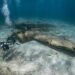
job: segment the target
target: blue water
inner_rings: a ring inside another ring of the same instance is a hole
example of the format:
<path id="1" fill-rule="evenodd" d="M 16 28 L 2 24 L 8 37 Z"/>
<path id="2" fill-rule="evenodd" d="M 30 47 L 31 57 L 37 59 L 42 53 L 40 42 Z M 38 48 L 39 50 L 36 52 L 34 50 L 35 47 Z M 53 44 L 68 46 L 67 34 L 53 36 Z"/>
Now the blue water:
<path id="1" fill-rule="evenodd" d="M 6 10 L 10 11 L 6 13 L 8 14 L 6 17 L 4 13 L 2 13 L 2 9 L 4 5 L 4 1 L 6 1 L 4 0 L 0 0 L 0 25 L 3 25 L 4 24 L 6 19 L 9 18 L 9 22 L 10 21 L 13 23 L 18 21 L 19 19 L 19 21 L 24 20 L 24 22 L 27 18 L 27 20 L 30 19 L 28 20 L 32 19 L 31 20 L 33 19 L 33 23 L 36 19 L 38 20 L 42 20 L 50 22 L 50 24 L 55 25 L 56 27 L 54 31 L 51 31 L 49 32 L 58 36 L 66 36 L 66 38 L 72 42 L 74 42 L 75 44 L 75 32 L 74 34 L 75 30 L 75 0 L 6 0 L 8 2 L 5 3 L 7 3 L 8 9 L 6 8 L 5 12 Z M 4 34 L 6 31 L 7 30 L 3 31 L 1 29 L 2 34 L 1 32 L 1 37 L 3 32 L 3 36 Z"/>
<path id="2" fill-rule="evenodd" d="M 59 20 L 66 21 L 72 23 L 74 23 L 75 25 L 75 0 L 6 0 L 9 2 L 7 2 L 10 13 L 10 18 L 13 20 L 17 19 L 21 17 L 22 18 L 34 18 L 43 19 L 41 18 L 50 19 Z M 1 11 L 1 9 L 3 4 L 3 0 L 0 0 L 0 20 L 1 22 L 4 21 L 4 17 Z"/>

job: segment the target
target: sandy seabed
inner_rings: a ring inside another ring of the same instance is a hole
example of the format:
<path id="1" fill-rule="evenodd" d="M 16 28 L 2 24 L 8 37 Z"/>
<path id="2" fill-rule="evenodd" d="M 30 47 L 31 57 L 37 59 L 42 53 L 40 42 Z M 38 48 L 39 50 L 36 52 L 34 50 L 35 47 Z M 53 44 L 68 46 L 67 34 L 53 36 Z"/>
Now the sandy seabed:
<path id="1" fill-rule="evenodd" d="M 10 50 L 9 50 L 5 52 L 1 49 L 0 50 L 0 75 L 75 75 L 75 55 L 64 53 L 63 52 L 56 49 L 54 49 L 48 46 L 34 40 L 28 42 L 21 44 L 21 43 L 18 45 L 16 45 L 16 44 L 11 47 Z M 0 41 L 5 41 L 7 40 L 5 39 L 13 33 L 12 30 L 14 29 L 10 28 L 10 30 L 8 27 L 4 26 L 0 29 L 0 39 L 1 37 Z M 73 39 L 71 38 L 70 39 L 71 36 L 72 38 L 73 33 L 72 32 L 74 31 L 70 31 L 71 32 L 70 34 L 69 31 L 69 28 L 67 31 L 67 26 L 64 28 L 66 29 L 62 28 L 63 29 L 65 30 L 60 30 L 58 31 L 62 31 L 60 32 L 56 31 L 52 32 L 53 31 L 48 32 L 52 34 L 53 33 L 58 34 L 57 36 L 63 35 L 65 33 L 66 37 L 67 36 L 65 32 L 68 32 L 70 35 L 69 39 L 71 41 L 75 42 L 73 41 L 74 37 L 73 38 Z M 56 28 L 57 30 L 59 29 L 57 28 Z M 63 32 L 64 33 L 60 33 L 62 32 Z"/>

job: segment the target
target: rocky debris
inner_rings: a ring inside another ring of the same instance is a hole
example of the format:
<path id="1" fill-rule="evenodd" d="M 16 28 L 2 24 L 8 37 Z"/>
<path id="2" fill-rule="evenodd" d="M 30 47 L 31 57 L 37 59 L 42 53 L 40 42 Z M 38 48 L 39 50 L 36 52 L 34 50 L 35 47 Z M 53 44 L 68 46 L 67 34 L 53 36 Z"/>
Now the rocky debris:
<path id="1" fill-rule="evenodd" d="M 27 22 L 25 23 L 21 23 L 15 24 L 15 28 L 23 31 L 24 29 L 24 31 L 27 30 L 39 30 L 42 31 L 40 30 L 45 31 L 49 31 L 47 30 L 52 29 L 56 26 L 46 23 L 42 22 L 38 23 L 40 22 L 37 23 Z"/>
<path id="2" fill-rule="evenodd" d="M 33 37 L 41 32 L 39 31 L 26 31 L 24 34 L 24 36 L 28 39 L 35 38 Z M 33 32 L 34 32 L 34 33 L 33 34 Z"/>
<path id="3" fill-rule="evenodd" d="M 23 33 L 21 32 L 17 34 L 17 39 L 18 37 L 19 41 L 24 42 L 25 38 Z"/>
<path id="4" fill-rule="evenodd" d="M 7 38 L 7 42 L 13 43 L 14 38 L 15 39 L 17 39 L 22 43 L 23 43 L 29 40 L 33 39 L 34 36 L 40 33 L 40 31 L 23 31 L 25 32 L 19 31 L 21 32 L 14 33 L 9 37 Z M 34 32 L 34 33 L 33 34 L 33 32 Z"/>
<path id="5" fill-rule="evenodd" d="M 59 38 L 61 37 L 51 36 L 43 35 L 39 35 L 38 37 L 38 35 L 34 37 L 35 39 L 42 42 L 47 43 L 51 46 L 53 46 L 59 48 L 67 49 L 73 51 L 75 51 L 75 44 L 72 43 L 66 40 L 62 39 Z"/>
<path id="6" fill-rule="evenodd" d="M 24 31 L 26 32 L 22 32 L 15 34 L 17 35 L 13 35 L 17 38 L 19 38 L 17 39 L 21 42 L 25 42 L 25 41 L 34 39 L 35 40 L 43 42 L 41 43 L 46 43 L 51 46 L 53 46 L 57 48 L 62 48 L 67 49 L 73 51 L 75 51 L 75 44 L 68 41 L 63 38 L 62 38 L 48 34 L 47 35 L 47 31 L 46 33 L 41 31 Z M 13 37 L 12 35 L 11 37 Z"/>

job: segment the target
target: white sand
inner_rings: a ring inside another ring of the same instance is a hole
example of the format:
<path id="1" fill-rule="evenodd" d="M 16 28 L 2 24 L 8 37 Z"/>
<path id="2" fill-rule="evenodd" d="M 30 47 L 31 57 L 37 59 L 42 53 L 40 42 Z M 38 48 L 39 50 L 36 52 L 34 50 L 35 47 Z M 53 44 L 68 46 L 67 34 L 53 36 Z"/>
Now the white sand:
<path id="1" fill-rule="evenodd" d="M 19 73 L 18 75 L 75 75 L 75 70 L 74 72 L 75 66 L 75 57 L 73 57 L 67 54 L 65 54 L 54 49 L 50 48 L 49 47 L 39 43 L 35 41 L 31 41 L 20 45 L 17 45 L 13 48 L 16 50 L 12 52 L 12 50 L 10 54 L 11 55 L 13 54 L 13 60 L 9 60 L 11 61 L 6 64 L 6 65 L 10 67 L 12 71 L 15 71 Z M 6 55 L 8 56 L 6 57 L 4 58 L 7 59 L 8 59 L 12 56 Z"/>

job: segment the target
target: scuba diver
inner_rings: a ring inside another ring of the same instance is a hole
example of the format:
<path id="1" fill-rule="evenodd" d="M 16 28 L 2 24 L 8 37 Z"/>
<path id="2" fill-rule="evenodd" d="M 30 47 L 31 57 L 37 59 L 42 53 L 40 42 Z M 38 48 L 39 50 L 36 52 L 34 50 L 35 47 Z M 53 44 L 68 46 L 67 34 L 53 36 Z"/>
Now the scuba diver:
<path id="1" fill-rule="evenodd" d="M 13 43 L 5 42 L 0 42 L 0 47 L 5 51 L 9 50 L 9 46 L 13 44 L 15 44 L 19 45 L 20 44 L 16 43 L 16 38 L 15 40 L 14 38 Z"/>
<path id="2" fill-rule="evenodd" d="M 5 51 L 9 49 L 9 47 L 10 43 L 4 42 L 0 42 L 0 47 Z"/>

